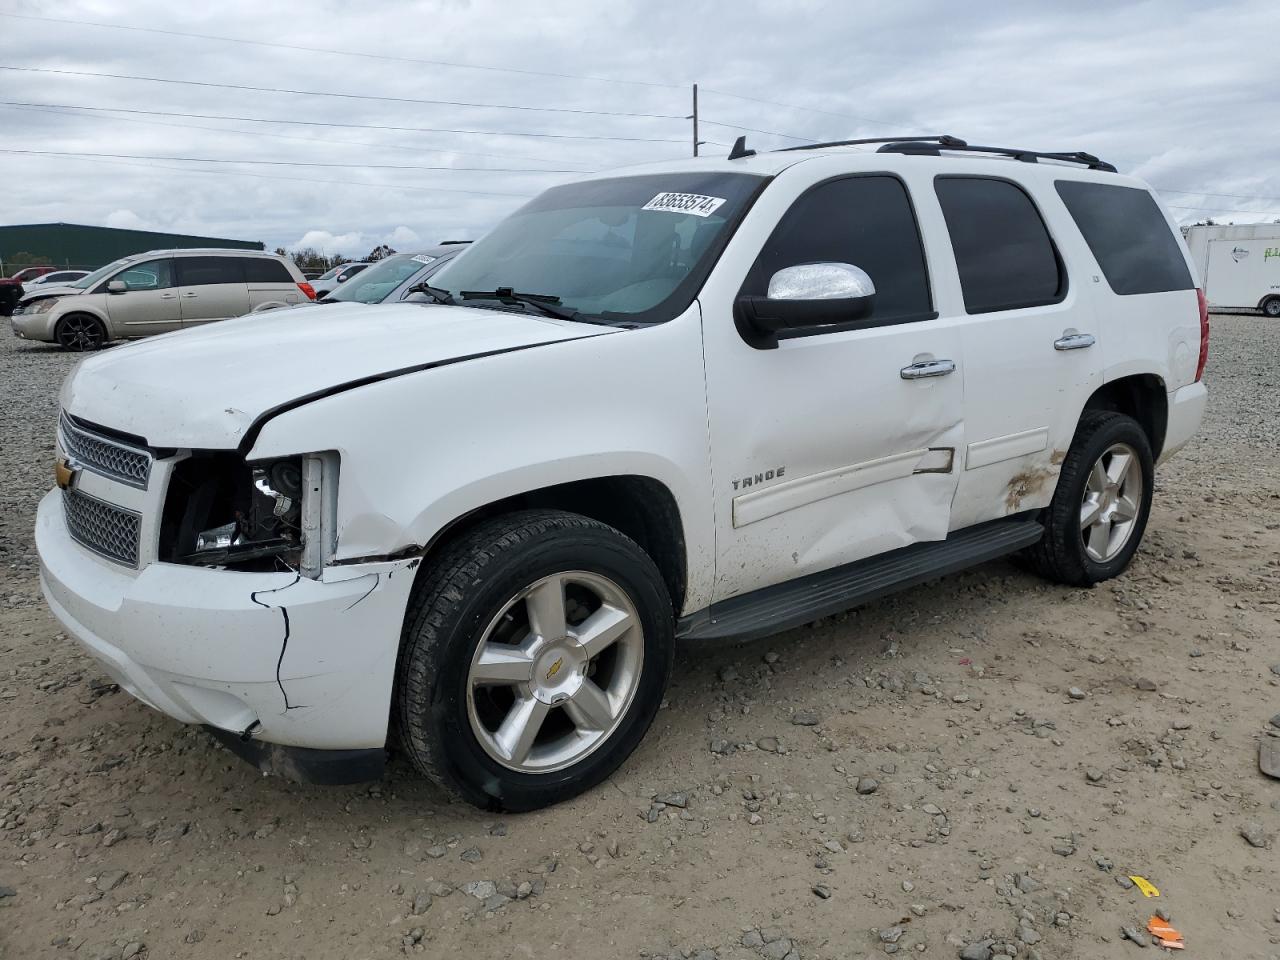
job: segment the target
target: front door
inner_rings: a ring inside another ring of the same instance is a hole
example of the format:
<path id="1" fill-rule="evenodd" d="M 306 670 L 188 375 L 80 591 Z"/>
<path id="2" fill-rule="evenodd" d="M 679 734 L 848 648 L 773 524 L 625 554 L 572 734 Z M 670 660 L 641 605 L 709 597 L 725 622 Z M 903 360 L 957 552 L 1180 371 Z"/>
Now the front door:
<path id="1" fill-rule="evenodd" d="M 217 320 L 241 316 L 249 312 L 250 306 L 242 259 L 224 256 L 190 256 L 177 258 L 178 275 L 182 314 L 182 326 L 187 327 Z"/>
<path id="2" fill-rule="evenodd" d="M 963 360 L 959 330 L 935 316 L 917 221 L 906 186 L 894 175 L 845 176 L 814 185 L 795 198 L 742 280 L 726 275 L 738 267 L 723 262 L 701 297 L 717 534 L 716 601 L 918 542 L 943 539 L 948 531 L 958 449 L 963 445 Z M 783 337 L 773 349 L 752 347 L 735 328 L 732 303 L 738 294 L 766 296 L 770 277 L 781 268 L 815 262 L 847 263 L 864 269 L 877 288 L 872 315 L 813 335 Z"/>
<path id="3" fill-rule="evenodd" d="M 943 313 L 952 314 L 963 330 L 965 357 L 966 444 L 952 520 L 953 528 L 1036 509 L 1048 505 L 1085 401 L 1101 383 L 1101 336 L 1091 294 L 1084 282 L 1069 284 L 1067 262 L 1079 263 L 1082 241 L 1074 235 L 1054 236 L 1028 193 L 1016 183 L 994 177 L 938 176 L 933 185 L 952 246 L 956 270 L 941 296 Z M 1078 269 L 1069 274 L 1083 281 L 1088 274 Z"/>
<path id="4" fill-rule="evenodd" d="M 110 281 L 122 281 L 127 288 L 124 292 L 108 294 L 107 309 L 115 337 L 142 337 L 181 329 L 181 308 L 174 277 L 173 261 L 167 257 L 132 264 L 125 270 L 112 277 Z"/>

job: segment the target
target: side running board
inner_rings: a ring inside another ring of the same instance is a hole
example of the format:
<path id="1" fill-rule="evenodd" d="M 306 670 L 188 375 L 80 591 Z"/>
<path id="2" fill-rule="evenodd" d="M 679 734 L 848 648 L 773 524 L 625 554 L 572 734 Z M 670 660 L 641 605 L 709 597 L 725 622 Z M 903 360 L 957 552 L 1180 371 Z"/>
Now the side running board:
<path id="1" fill-rule="evenodd" d="M 692 640 L 734 637 L 746 640 L 771 635 L 1014 552 L 1037 542 L 1044 532 L 1040 523 L 1022 517 L 992 521 L 954 532 L 946 540 L 924 542 L 725 600 L 681 619 L 677 625 L 677 637 Z"/>

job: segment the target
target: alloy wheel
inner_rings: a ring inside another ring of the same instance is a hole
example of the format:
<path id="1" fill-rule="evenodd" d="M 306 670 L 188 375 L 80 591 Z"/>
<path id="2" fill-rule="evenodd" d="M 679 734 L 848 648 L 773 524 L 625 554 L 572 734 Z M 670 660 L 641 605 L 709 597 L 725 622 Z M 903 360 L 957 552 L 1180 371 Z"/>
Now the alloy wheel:
<path id="1" fill-rule="evenodd" d="M 473 656 L 467 678 L 467 708 L 472 732 L 486 753 L 504 767 L 525 774 L 549 773 L 574 765 L 605 743 L 625 718 L 640 681 L 645 639 L 637 610 L 625 591 L 610 579 L 587 571 L 568 571 L 540 579 L 519 592 L 487 626 Z"/>
<path id="2" fill-rule="evenodd" d="M 99 324 L 89 317 L 72 316 L 65 319 L 58 325 L 57 336 L 60 345 L 69 350 L 76 351 L 94 351 L 102 344 L 102 333 Z"/>
<path id="3" fill-rule="evenodd" d="M 1133 533 L 1142 503 L 1144 479 L 1142 465 L 1135 450 L 1126 443 L 1116 443 L 1109 447 L 1094 464 L 1089 474 L 1080 511 L 1080 528 L 1086 554 L 1094 562 L 1105 563 L 1117 556 L 1125 547 Z"/>

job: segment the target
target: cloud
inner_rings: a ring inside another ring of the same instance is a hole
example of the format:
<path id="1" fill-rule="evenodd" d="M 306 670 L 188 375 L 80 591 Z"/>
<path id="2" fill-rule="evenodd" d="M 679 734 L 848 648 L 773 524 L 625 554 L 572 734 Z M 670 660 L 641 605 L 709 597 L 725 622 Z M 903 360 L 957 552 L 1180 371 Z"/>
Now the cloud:
<path id="1" fill-rule="evenodd" d="M 319 16 L 299 17 L 296 5 L 222 0 L 216 21 L 198 8 L 158 0 L 68 0 L 52 16 L 370 53 L 366 57 L 0 17 L 12 65 L 348 94 L 337 98 L 53 74 L 3 72 L 6 99 L 46 107 L 0 107 L 6 149 L 129 155 L 91 158 L 0 154 L 8 222 L 99 222 L 128 213 L 158 229 L 292 246 L 307 234 L 345 256 L 361 256 L 382 240 L 407 245 L 476 237 L 534 194 L 581 172 L 684 157 L 690 154 L 690 82 L 699 81 L 702 152 L 722 155 L 740 132 L 755 149 L 861 136 L 951 133 L 977 142 L 1087 151 L 1151 178 L 1179 218 L 1271 219 L 1280 213 L 1280 123 L 1280 90 L 1257 65 L 1273 63 L 1280 9 L 1272 0 L 1081 1 L 1068 5 L 1006 0 L 964 5 L 912 0 L 889 4 L 858 0 L 740 0 L 727 18 L 721 5 L 669 0 L 550 0 L 515 6 L 507 0 L 409 0 L 364 7 L 332 3 Z M 234 120 L 69 109 L 70 105 L 254 118 Z M 43 0 L 8 0 L 5 12 L 50 16 Z M 413 62 L 415 58 L 517 68 L 518 73 Z M 537 71 L 639 81 L 620 83 L 539 75 Z M 424 49 L 425 35 L 451 38 L 447 49 Z M 217 164 L 135 157 L 216 157 Z M 502 104 L 522 109 L 462 106 L 457 103 Z"/>
<path id="2" fill-rule="evenodd" d="M 134 211 L 127 209 L 118 209 L 107 215 L 103 221 L 103 225 L 113 228 L 135 230 L 157 230 L 156 226 L 140 217 Z"/>
<path id="3" fill-rule="evenodd" d="M 363 255 L 368 252 L 369 247 L 362 233 L 352 232 L 336 235 L 327 230 L 313 230 L 306 231 L 298 240 L 286 245 L 289 250 L 314 249 L 326 255 L 340 254 L 347 257 Z"/>
<path id="4" fill-rule="evenodd" d="M 420 247 L 424 245 L 418 233 L 407 226 L 402 225 L 397 227 L 383 238 L 382 242 L 387 244 L 399 251 L 406 251 L 412 247 Z"/>

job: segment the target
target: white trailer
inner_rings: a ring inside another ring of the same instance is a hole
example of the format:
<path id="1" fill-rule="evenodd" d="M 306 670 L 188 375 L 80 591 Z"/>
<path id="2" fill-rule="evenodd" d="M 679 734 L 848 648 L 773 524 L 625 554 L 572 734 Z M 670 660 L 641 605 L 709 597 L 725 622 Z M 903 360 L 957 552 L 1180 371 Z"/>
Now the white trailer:
<path id="1" fill-rule="evenodd" d="M 1246 224 L 1242 225 L 1198 225 L 1184 229 L 1186 239 L 1210 308 L 1214 310 L 1257 309 L 1272 317 L 1280 317 L 1280 224 Z"/>

